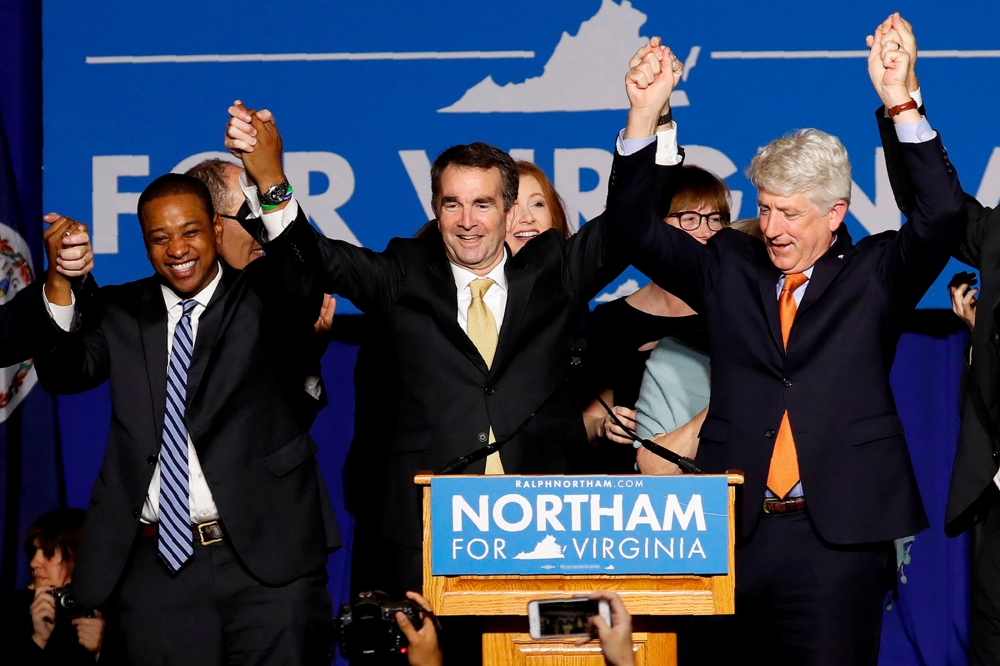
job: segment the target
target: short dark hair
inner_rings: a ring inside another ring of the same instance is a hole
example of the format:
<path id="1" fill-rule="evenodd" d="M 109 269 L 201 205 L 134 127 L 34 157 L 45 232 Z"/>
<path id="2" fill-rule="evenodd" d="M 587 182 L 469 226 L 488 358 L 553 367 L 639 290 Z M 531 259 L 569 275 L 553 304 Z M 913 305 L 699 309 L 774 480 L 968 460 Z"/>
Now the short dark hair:
<path id="1" fill-rule="evenodd" d="M 207 186 L 200 180 L 192 176 L 182 174 L 168 173 L 157 178 L 144 189 L 138 200 L 137 211 L 140 223 L 144 226 L 143 212 L 145 205 L 154 200 L 168 196 L 193 195 L 199 197 L 210 221 L 214 216 L 214 209 L 210 193 Z"/>
<path id="2" fill-rule="evenodd" d="M 228 186 L 226 175 L 227 170 L 231 168 L 243 170 L 240 166 L 232 162 L 216 158 L 202 161 L 185 172 L 185 175 L 191 176 L 203 182 L 208 188 L 214 209 L 220 211 L 239 207 L 242 202 L 242 198 L 237 196 Z"/>
<path id="3" fill-rule="evenodd" d="M 452 146 L 441 153 L 434 162 L 431 171 L 432 197 L 433 206 L 437 210 L 441 196 L 441 176 L 446 167 L 451 166 L 480 169 L 486 171 L 497 167 L 501 177 L 504 212 L 508 211 L 517 202 L 519 177 L 517 163 L 505 152 L 484 142 L 475 142 L 471 144 Z"/>
<path id="4" fill-rule="evenodd" d="M 63 561 L 71 565 L 75 562 L 83 534 L 85 510 L 76 508 L 62 508 L 43 515 L 34 521 L 27 531 L 23 545 L 29 559 L 34 556 L 37 541 L 37 547 L 41 549 L 47 558 L 52 558 L 57 549 L 60 553 Z"/>
<path id="5" fill-rule="evenodd" d="M 670 204 L 669 210 L 663 211 L 661 217 L 666 217 L 669 213 L 678 211 L 693 210 L 703 205 L 713 207 L 717 211 L 728 215 L 730 211 L 730 192 L 728 186 L 712 172 L 694 165 L 685 165 L 675 177 L 675 188 Z"/>

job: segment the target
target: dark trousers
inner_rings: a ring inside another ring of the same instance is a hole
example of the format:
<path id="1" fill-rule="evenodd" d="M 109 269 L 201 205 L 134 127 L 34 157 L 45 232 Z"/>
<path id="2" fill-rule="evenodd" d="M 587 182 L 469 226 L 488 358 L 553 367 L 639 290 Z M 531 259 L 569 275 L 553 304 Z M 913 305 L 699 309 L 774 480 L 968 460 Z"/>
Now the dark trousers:
<path id="1" fill-rule="evenodd" d="M 132 665 L 244 664 L 285 666 L 289 664 L 330 665 L 333 652 L 333 627 L 332 602 L 326 587 L 327 574 L 325 568 L 280 587 L 267 587 L 252 577 L 226 542 L 205 546 L 195 544 L 193 556 L 177 574 L 171 574 L 158 556 L 156 538 L 138 537 L 125 570 L 116 603 L 129 660 Z"/>
<path id="2" fill-rule="evenodd" d="M 984 504 L 985 518 L 973 526 L 971 533 L 971 586 L 970 597 L 969 662 L 971 666 L 1000 665 L 1000 492 L 992 483 L 981 499 Z"/>
<path id="3" fill-rule="evenodd" d="M 763 514 L 753 534 L 736 552 L 736 614 L 734 618 L 707 623 L 698 628 L 707 633 L 714 631 L 714 639 L 707 635 L 698 650 L 698 654 L 731 647 L 735 652 L 728 657 L 748 663 L 766 663 L 770 665 L 808 666 L 877 665 L 885 595 L 892 585 L 895 568 L 894 550 L 891 543 L 856 546 L 836 546 L 822 542 L 809 519 L 807 510 L 788 514 Z M 715 663 L 699 659 L 698 663 Z"/>

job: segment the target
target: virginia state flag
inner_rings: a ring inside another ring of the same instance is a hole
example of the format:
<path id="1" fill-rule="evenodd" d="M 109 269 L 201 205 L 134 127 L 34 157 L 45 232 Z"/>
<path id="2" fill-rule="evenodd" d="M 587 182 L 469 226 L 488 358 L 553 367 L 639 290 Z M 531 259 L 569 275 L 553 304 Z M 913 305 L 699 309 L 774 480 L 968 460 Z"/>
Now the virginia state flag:
<path id="1" fill-rule="evenodd" d="M 40 515 L 65 504 L 65 490 L 55 398 L 39 388 L 33 362 L 29 360 L 0 370 L 0 522 L 2 537 L 2 565 L 0 569 L 0 585 L 7 589 L 16 583 L 21 588 L 27 581 L 27 561 L 21 545 L 27 527 Z M 0 116 L 0 304 L 7 302 L 20 290 L 41 276 L 42 266 L 33 266 L 32 255 L 40 258 L 42 248 L 30 248 L 25 238 L 25 225 L 21 214 L 5 130 Z"/>

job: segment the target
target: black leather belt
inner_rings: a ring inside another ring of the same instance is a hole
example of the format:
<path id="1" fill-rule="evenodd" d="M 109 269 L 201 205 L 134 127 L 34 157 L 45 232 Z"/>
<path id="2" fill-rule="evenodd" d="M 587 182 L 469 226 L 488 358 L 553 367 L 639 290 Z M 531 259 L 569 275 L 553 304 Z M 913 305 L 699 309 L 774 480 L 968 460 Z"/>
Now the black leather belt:
<path id="1" fill-rule="evenodd" d="M 804 497 L 796 497 L 783 499 L 771 498 L 766 498 L 763 503 L 763 509 L 765 513 L 772 514 L 780 514 L 797 512 L 804 510 L 806 506 L 806 502 Z"/>
<path id="2" fill-rule="evenodd" d="M 211 521 L 204 523 L 191 525 L 193 543 L 204 546 L 206 546 L 224 541 L 224 534 L 222 526 L 219 521 Z M 140 523 L 139 530 L 140 536 L 147 538 L 158 538 L 158 525 L 154 523 Z"/>

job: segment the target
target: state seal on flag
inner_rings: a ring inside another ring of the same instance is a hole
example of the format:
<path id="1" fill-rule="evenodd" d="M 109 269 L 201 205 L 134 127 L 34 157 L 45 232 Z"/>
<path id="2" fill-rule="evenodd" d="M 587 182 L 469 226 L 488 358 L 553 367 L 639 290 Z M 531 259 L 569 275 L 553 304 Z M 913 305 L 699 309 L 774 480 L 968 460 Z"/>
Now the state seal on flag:
<path id="1" fill-rule="evenodd" d="M 34 281 L 34 273 L 30 253 L 26 240 L 12 228 L 0 222 L 0 304 L 8 302 L 22 289 Z M 21 363 L 0 369 L 0 422 L 5 421 L 8 416 L 31 390 L 37 382 L 33 360 L 29 359 Z"/>

